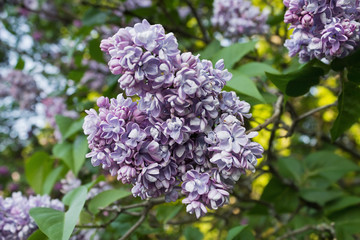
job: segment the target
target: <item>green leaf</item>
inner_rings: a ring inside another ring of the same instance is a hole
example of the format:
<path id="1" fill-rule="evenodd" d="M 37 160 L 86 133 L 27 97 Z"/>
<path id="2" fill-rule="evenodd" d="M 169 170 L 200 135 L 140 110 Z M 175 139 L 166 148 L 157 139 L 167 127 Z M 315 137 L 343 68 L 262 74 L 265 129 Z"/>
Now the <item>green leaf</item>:
<path id="1" fill-rule="evenodd" d="M 271 15 L 268 17 L 267 24 L 271 25 L 272 26 L 277 26 L 282 23 L 283 23 L 284 19 L 284 14 L 279 14 L 277 15 Z"/>
<path id="2" fill-rule="evenodd" d="M 180 204 L 167 203 L 169 204 L 164 204 L 157 206 L 156 219 L 165 224 L 170 220 L 174 218 L 180 211 L 183 207 L 183 205 L 182 204 L 178 205 Z"/>
<path id="3" fill-rule="evenodd" d="M 254 236 L 253 235 L 247 226 L 248 225 L 242 225 L 230 229 L 226 238 L 226 240 L 240 239 L 243 240 L 255 240 Z"/>
<path id="4" fill-rule="evenodd" d="M 355 239 L 353 235 L 355 234 L 359 234 L 360 232 L 360 227 L 359 229 L 360 224 L 360 220 L 350 220 L 346 221 L 343 221 L 339 223 L 336 223 L 335 228 L 336 235 L 337 239 L 346 240 L 353 240 Z"/>
<path id="5" fill-rule="evenodd" d="M 253 80 L 252 80 L 247 76 L 243 74 L 236 70 L 237 71 L 232 71 L 233 75 L 232 79 L 228 82 L 226 84 L 224 88 L 225 90 L 230 91 L 235 91 L 239 96 L 244 95 L 250 97 L 254 99 L 260 103 L 265 103 L 264 99 L 257 88 L 256 85 Z"/>
<path id="6" fill-rule="evenodd" d="M 42 231 L 38 229 L 39 230 L 37 230 L 28 237 L 27 240 L 48 240 L 48 238 Z"/>
<path id="7" fill-rule="evenodd" d="M 18 59 L 17 65 L 16 63 L 15 69 L 19 70 L 23 70 L 25 65 L 25 61 L 20 57 Z"/>
<path id="8" fill-rule="evenodd" d="M 233 44 L 228 47 L 222 49 L 215 54 L 211 59 L 215 64 L 219 59 L 224 59 L 225 67 L 225 68 L 230 69 L 240 60 L 248 53 L 253 50 L 254 50 L 256 44 L 255 40 L 250 42 Z"/>
<path id="9" fill-rule="evenodd" d="M 72 233 L 79 218 L 80 213 L 85 203 L 87 195 L 87 189 L 82 186 L 73 190 L 64 196 L 63 203 L 69 206 L 69 209 L 65 213 L 60 211 L 49 208 L 33 208 L 30 210 L 30 214 L 34 219 L 40 230 L 47 235 L 49 239 L 64 240 L 68 240 Z"/>
<path id="10" fill-rule="evenodd" d="M 65 140 L 69 137 L 76 133 L 80 131 L 82 131 L 82 126 L 84 122 L 84 118 L 81 118 L 75 121 L 72 118 L 72 122 L 66 131 L 62 136 L 62 139 Z"/>
<path id="11" fill-rule="evenodd" d="M 94 180 L 93 181 L 88 183 L 84 185 L 88 190 L 88 191 L 97 184 L 102 181 L 105 181 L 106 180 L 104 176 L 105 175 L 101 175 L 99 176 Z"/>
<path id="12" fill-rule="evenodd" d="M 60 132 L 62 135 L 62 136 L 66 136 L 65 135 L 71 125 L 74 121 L 74 119 L 60 115 L 56 115 L 55 118 L 57 124 L 59 128 Z M 63 137 L 63 141 L 65 138 Z"/>
<path id="13" fill-rule="evenodd" d="M 53 148 L 53 155 L 58 158 L 62 160 L 66 165 L 68 168 L 72 170 L 75 175 L 75 168 L 73 158 L 73 146 L 71 143 L 67 142 L 57 143 Z"/>
<path id="14" fill-rule="evenodd" d="M 339 211 L 351 206 L 358 205 L 360 204 L 360 197 L 354 196 L 344 196 L 335 201 L 330 203 L 325 207 L 325 211 L 326 215 L 328 215 L 334 212 Z"/>
<path id="15" fill-rule="evenodd" d="M 299 185 L 300 185 L 302 176 L 304 172 L 304 169 L 300 161 L 296 159 L 291 157 L 286 157 L 288 158 L 280 158 L 277 162 L 278 169 L 280 174 L 286 178 L 288 178 L 294 181 Z"/>
<path id="16" fill-rule="evenodd" d="M 320 67 L 314 67 L 314 62 L 312 61 L 302 67 L 298 70 L 287 74 L 278 74 L 266 73 L 266 76 L 284 93 L 289 96 L 295 97 L 300 96 L 308 92 L 311 86 L 317 85 L 320 80 L 320 76 L 324 75 L 324 70 Z"/>
<path id="17" fill-rule="evenodd" d="M 336 199 L 342 196 L 343 196 L 343 192 L 336 190 L 332 190 L 314 189 L 301 189 L 300 192 L 300 196 L 304 199 L 308 201 L 317 203 L 322 206 L 324 206 L 326 202 L 328 202 Z"/>
<path id="18" fill-rule="evenodd" d="M 203 235 L 199 229 L 191 226 L 189 226 L 185 228 L 183 233 L 186 239 L 187 240 L 202 240 L 204 236 Z"/>
<path id="19" fill-rule="evenodd" d="M 329 218 L 332 222 L 335 222 L 335 227 L 337 239 L 343 239 L 347 240 L 348 239 L 353 240 L 354 238 L 352 235 L 356 233 L 360 233 L 360 210 L 359 206 L 352 206 L 354 207 L 349 207 L 340 211 L 337 211 L 330 215 Z"/>
<path id="20" fill-rule="evenodd" d="M 45 181 L 43 185 L 43 193 L 48 195 L 50 194 L 52 190 L 64 167 L 63 166 L 59 166 L 51 171 L 47 176 Z"/>
<path id="21" fill-rule="evenodd" d="M 44 194 L 46 189 L 44 189 L 44 185 L 46 181 L 47 175 L 51 172 L 52 168 L 53 161 L 50 157 L 46 152 L 36 152 L 29 158 L 25 161 L 25 175 L 27 180 L 29 184 L 32 188 L 37 194 Z"/>
<path id="22" fill-rule="evenodd" d="M 262 200 L 273 203 L 275 209 L 278 213 L 282 213 L 293 212 L 297 207 L 299 203 L 298 193 L 293 189 L 287 186 L 281 182 L 282 181 L 275 177 L 273 177 L 265 187 L 261 197 L 261 201 Z M 285 201 L 288 204 L 284 204 Z"/>
<path id="23" fill-rule="evenodd" d="M 357 66 L 355 65 L 359 66 L 360 60 L 359 62 L 360 56 L 360 50 L 357 50 L 352 54 L 344 58 L 338 58 L 334 59 L 331 63 L 331 68 L 336 71 L 341 71 L 346 67 Z"/>
<path id="24" fill-rule="evenodd" d="M 266 72 L 273 74 L 280 74 L 280 72 L 278 70 L 267 64 L 259 62 L 250 62 L 243 65 L 242 65 L 238 68 L 236 70 L 241 73 L 248 76 L 248 77 L 261 76 L 265 76 L 266 74 Z"/>
<path id="25" fill-rule="evenodd" d="M 35 220 L 35 221 L 41 231 L 50 239 L 63 240 L 68 240 L 71 234 L 71 231 L 70 234 L 66 233 L 66 229 L 64 225 L 65 213 L 54 209 L 48 208 L 34 208 L 30 209 L 30 216 Z M 70 235 L 67 237 L 66 239 L 66 235 Z"/>
<path id="26" fill-rule="evenodd" d="M 101 63 L 105 63 L 103 56 L 103 53 L 100 48 L 100 42 L 101 42 L 99 38 L 95 39 L 92 39 L 88 44 L 89 48 L 89 52 L 92 59 L 96 60 L 96 61 Z"/>
<path id="27" fill-rule="evenodd" d="M 221 48 L 220 42 L 218 40 L 214 40 L 208 45 L 207 46 L 204 50 L 199 53 L 201 59 L 210 59 L 214 54 L 218 52 Z"/>
<path id="28" fill-rule="evenodd" d="M 79 219 L 79 223 L 77 224 L 82 225 L 89 224 L 93 224 L 94 220 L 93 215 L 87 211 L 88 210 L 83 209 L 80 214 Z"/>
<path id="29" fill-rule="evenodd" d="M 334 142 L 342 133 L 348 129 L 355 123 L 359 120 L 360 116 L 360 104 L 353 104 L 360 102 L 360 89 L 359 85 L 352 82 L 345 82 L 343 86 L 343 90 L 339 97 L 338 104 L 338 110 L 339 112 L 331 130 L 331 137 Z"/>
<path id="30" fill-rule="evenodd" d="M 108 14 L 99 10 L 100 9 L 93 8 L 91 8 L 87 11 L 86 11 L 82 20 L 82 24 L 85 26 L 90 26 L 94 25 L 101 24 L 105 23 L 107 20 Z"/>
<path id="31" fill-rule="evenodd" d="M 121 189 L 113 189 L 111 190 L 103 191 L 90 200 L 88 207 L 89 211 L 93 213 L 93 214 L 97 214 L 98 213 L 100 208 L 103 208 L 114 202 L 118 200 L 126 197 L 132 194 L 131 193 L 131 192 L 127 190 Z"/>
<path id="32" fill-rule="evenodd" d="M 345 158 L 333 153 L 329 151 L 319 151 L 311 154 L 304 159 L 305 164 L 306 172 L 311 173 L 307 175 L 316 176 L 320 176 L 327 179 L 330 184 L 337 181 L 344 175 L 350 171 L 357 171 L 360 169 L 357 165 Z"/>
<path id="33" fill-rule="evenodd" d="M 360 84 L 360 66 L 353 66 L 351 67 L 352 66 L 348 67 L 348 71 L 347 76 L 348 80 L 358 84 Z"/>
<path id="34" fill-rule="evenodd" d="M 67 76 L 69 80 L 70 79 L 76 81 L 74 82 L 79 82 L 81 80 L 85 73 L 85 70 L 73 70 L 69 72 Z"/>
<path id="35" fill-rule="evenodd" d="M 73 171 L 75 175 L 76 176 L 83 165 L 85 161 L 86 157 L 85 156 L 88 151 L 88 144 L 87 139 L 85 136 L 81 135 L 78 135 L 73 144 L 73 167 L 74 167 Z"/>

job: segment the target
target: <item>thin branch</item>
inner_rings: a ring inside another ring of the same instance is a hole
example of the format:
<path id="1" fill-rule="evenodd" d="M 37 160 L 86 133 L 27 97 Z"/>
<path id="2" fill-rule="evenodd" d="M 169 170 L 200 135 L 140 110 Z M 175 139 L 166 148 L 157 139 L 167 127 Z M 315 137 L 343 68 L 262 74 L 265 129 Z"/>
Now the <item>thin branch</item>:
<path id="1" fill-rule="evenodd" d="M 292 136 L 297 125 L 300 121 L 318 112 L 323 110 L 337 105 L 337 101 L 334 102 L 334 103 L 322 106 L 311 110 L 301 115 L 294 120 L 287 133 L 285 136 L 281 136 L 284 137 L 288 137 Z"/>
<path id="2" fill-rule="evenodd" d="M 264 123 L 257 126 L 253 128 L 248 130 L 246 133 L 249 133 L 253 131 L 258 131 L 262 129 L 267 127 L 270 124 L 276 121 L 280 115 L 281 113 L 282 105 L 284 97 L 281 93 L 278 98 L 276 102 L 274 107 L 274 111 L 273 115 L 264 122 Z"/>
<path id="3" fill-rule="evenodd" d="M 151 199 L 144 202 L 137 203 L 129 205 L 116 207 L 108 208 L 103 208 L 99 210 L 103 211 L 114 212 L 116 213 L 113 218 L 112 218 L 108 221 L 105 223 L 98 225 L 76 225 L 76 228 L 105 228 L 111 223 L 116 220 L 118 216 L 122 213 L 134 216 L 141 216 L 139 220 L 144 217 L 143 216 L 145 211 L 147 215 L 147 212 L 154 206 L 165 202 L 165 198 L 154 198 L 156 199 Z M 142 213 L 134 212 L 130 212 L 126 210 L 130 209 L 137 208 L 140 207 L 145 207 L 145 208 Z M 141 222 L 144 221 L 143 219 Z"/>
<path id="4" fill-rule="evenodd" d="M 76 228 L 87 228 L 85 229 L 94 228 L 105 228 L 111 223 L 116 220 L 118 216 L 119 216 L 121 212 L 117 212 L 110 220 L 105 223 L 98 225 L 76 225 Z"/>
<path id="5" fill-rule="evenodd" d="M 197 36 L 193 36 L 193 35 L 183 30 L 183 26 L 181 24 L 180 26 L 175 23 L 176 22 L 168 11 L 163 0 L 160 0 L 158 5 L 164 14 L 173 24 L 177 26 L 174 28 L 167 26 L 166 29 L 171 32 L 178 33 L 183 36 L 197 40 L 203 41 L 206 43 L 205 39 L 201 38 Z"/>
<path id="6" fill-rule="evenodd" d="M 342 150 L 348 153 L 354 157 L 354 158 L 359 159 L 360 159 L 360 153 L 355 150 L 356 148 L 349 147 L 348 144 L 345 144 L 339 141 L 332 142 L 332 141 L 328 136 L 324 135 L 322 135 L 321 138 L 322 140 L 335 145 L 341 149 Z"/>
<path id="7" fill-rule="evenodd" d="M 150 201 L 147 201 L 148 206 L 144 209 L 141 216 L 135 224 L 120 238 L 120 240 L 124 240 L 128 238 L 145 220 L 149 211 L 154 205 L 151 204 Z"/>
<path id="8" fill-rule="evenodd" d="M 144 210 L 144 212 L 136 223 L 121 237 L 120 240 L 124 240 L 128 238 L 144 221 L 145 220 L 147 215 L 147 211 L 145 212 Z"/>
<path id="9" fill-rule="evenodd" d="M 280 237 L 275 240 L 278 240 L 289 239 L 289 238 L 302 233 L 312 230 L 323 232 L 328 232 L 334 237 L 335 235 L 334 224 L 331 224 L 331 225 L 323 223 L 315 226 L 311 225 L 307 225 L 303 227 L 292 231 L 287 233 Z"/>
<path id="10" fill-rule="evenodd" d="M 356 151 L 356 148 L 352 146 L 349 146 L 349 144 L 341 142 L 342 141 L 332 141 L 330 137 L 328 135 L 322 134 L 321 136 L 321 140 L 334 145 L 338 147 L 342 150 L 348 153 L 353 157 L 356 159 L 360 159 L 360 153 Z M 306 135 L 310 137 L 314 137 L 315 135 L 314 133 L 310 133 L 306 131 L 303 129 L 299 129 L 298 132 L 304 135 Z M 284 129 L 289 129 L 285 127 Z"/>
<path id="11" fill-rule="evenodd" d="M 185 0 L 185 1 L 189 7 L 192 13 L 196 19 L 199 27 L 201 31 L 204 38 L 204 41 L 207 43 L 211 42 L 210 41 L 207 31 L 202 22 L 200 16 L 199 16 L 197 11 L 193 5 L 192 4 L 190 0 Z"/>
<path id="12" fill-rule="evenodd" d="M 161 197 L 163 198 L 159 198 L 151 199 L 150 200 L 137 203 L 123 206 L 116 206 L 108 207 L 100 209 L 100 210 L 104 211 L 115 212 L 120 212 L 120 213 L 126 210 L 136 208 L 149 206 L 149 203 L 153 206 L 160 204 L 165 202 L 165 198 Z"/>

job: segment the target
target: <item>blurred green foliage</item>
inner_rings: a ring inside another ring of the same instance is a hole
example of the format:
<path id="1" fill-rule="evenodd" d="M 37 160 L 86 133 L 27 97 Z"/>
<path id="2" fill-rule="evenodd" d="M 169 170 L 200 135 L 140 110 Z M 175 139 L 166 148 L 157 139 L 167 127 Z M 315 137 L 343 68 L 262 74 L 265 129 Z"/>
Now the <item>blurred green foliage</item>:
<path id="1" fill-rule="evenodd" d="M 154 0 L 151 7 L 125 11 L 120 17 L 116 12 L 124 2 L 103 0 L 45 1 L 40 4 L 50 3 L 49 8 L 29 9 L 20 1 L 5 1 L 1 8 L 0 58 L 1 70 L 18 69 L 35 76 L 52 88 L 50 95 L 64 97 L 68 108 L 81 114 L 76 120 L 60 115 L 56 116 L 56 122 L 62 137 L 61 141 L 55 139 L 51 127 L 38 128 L 34 126 L 25 138 L 21 138 L 14 126 L 15 121 L 25 114 L 11 115 L 19 109 L 17 103 L 2 104 L 0 116 L 0 165 L 9 167 L 10 173 L 0 177 L 1 194 L 8 197 L 14 183 L 21 192 L 32 191 L 38 194 L 49 194 L 59 198 L 63 195 L 53 187 L 70 171 L 85 183 L 90 183 L 87 187 L 81 186 L 62 198 L 68 209 L 65 213 L 47 209 L 32 209 L 31 214 L 40 228 L 30 239 L 46 239 L 43 233 L 51 239 L 68 239 L 72 233 L 80 230 L 82 226 L 88 225 L 103 229 L 100 239 L 118 239 L 137 222 L 144 210 L 140 200 L 130 196 L 130 187 L 109 176 L 105 177 L 116 189 L 103 192 L 88 202 L 85 196 L 101 173 L 101 169 L 92 167 L 90 161 L 84 158 L 88 150 L 86 139 L 82 132 L 84 110 L 94 107 L 97 97 L 104 95 L 110 98 L 121 92 L 117 84 L 117 76 L 112 76 L 109 71 L 96 70 L 105 80 L 97 89 L 81 82 L 85 74 L 91 70 L 90 61 L 104 66 L 106 59 L 99 47 L 101 39 L 113 35 L 119 27 L 123 27 L 139 19 L 147 19 L 151 24 L 160 23 L 169 32 L 174 32 L 181 50 L 200 53 L 200 58 L 213 60 L 225 59 L 225 65 L 234 76 L 225 89 L 235 91 L 240 97 L 253 105 L 253 118 L 246 124 L 250 127 L 255 127 L 269 119 L 278 111 L 272 122 L 263 129 L 255 140 L 262 144 L 266 151 L 258 166 L 255 174 L 242 176 L 231 197 L 228 205 L 200 219 L 186 213 L 181 201 L 173 203 L 154 204 L 140 227 L 135 230 L 129 239 L 356 239 L 360 239 L 360 187 L 359 162 L 360 158 L 359 89 L 360 77 L 358 52 L 342 60 L 335 59 L 329 66 L 316 60 L 300 66 L 297 59 L 290 59 L 283 44 L 289 33 L 286 25 L 282 21 L 284 15 L 282 1 L 252 1 L 258 5 L 271 11 L 269 22 L 271 29 L 268 35 L 251 38 L 243 38 L 243 42 L 223 47 L 215 37 L 217 30 L 211 26 L 212 0 L 181 1 L 177 0 Z M 131 204 L 141 204 L 124 212 L 119 213 L 103 210 L 112 206 L 122 207 Z M 200 17 L 200 23 L 191 11 L 184 17 L 179 16 L 178 7 L 192 7 Z M 276 107 L 275 103 L 281 94 L 286 99 Z M 27 49 L 22 46 L 31 43 Z M 206 36 L 200 26 L 206 30 Z"/>

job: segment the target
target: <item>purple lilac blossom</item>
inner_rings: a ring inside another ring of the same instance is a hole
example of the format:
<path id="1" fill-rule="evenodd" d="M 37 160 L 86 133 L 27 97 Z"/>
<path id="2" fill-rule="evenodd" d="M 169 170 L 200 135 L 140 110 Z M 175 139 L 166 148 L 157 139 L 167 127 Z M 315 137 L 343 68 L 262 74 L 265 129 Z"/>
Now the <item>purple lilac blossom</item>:
<path id="1" fill-rule="evenodd" d="M 33 109 L 37 101 L 40 91 L 37 86 L 35 80 L 31 76 L 27 75 L 22 72 L 18 70 L 13 70 L 5 77 L 0 79 L 0 88 L 3 88 L 0 91 L 0 97 L 8 96 L 12 96 L 14 100 L 18 102 L 21 109 L 25 109 L 29 110 Z"/>
<path id="2" fill-rule="evenodd" d="M 209 60 L 202 60 L 190 53 L 181 53 L 178 48 L 177 41 L 172 33 L 166 34 L 161 24 L 152 25 L 145 20 L 132 27 L 121 28 L 115 35 L 102 41 L 100 46 L 102 50 L 110 55 L 109 67 L 113 74 L 122 74 L 119 79 L 120 87 L 124 89 L 127 95 L 137 95 L 134 101 L 119 94 L 115 100 L 102 97 L 97 100 L 98 112 L 93 109 L 87 110 L 83 128 L 88 140 L 90 151 L 87 155 L 94 166 L 101 166 L 120 181 L 134 185 L 131 193 L 144 199 L 158 197 L 164 194 L 167 201 L 175 201 L 181 194 L 185 196 L 183 203 L 187 205 L 186 211 L 200 217 L 207 213 L 207 208 L 216 209 L 229 202 L 229 193 L 240 176 L 247 170 L 254 171 L 258 159 L 262 156 L 263 148 L 257 143 L 251 140 L 257 133 L 246 133 L 243 119 L 251 117 L 249 104 L 239 99 L 234 92 L 226 92 L 221 90 L 232 76 L 224 67 L 224 60 L 219 60 L 214 66 Z"/>
<path id="3" fill-rule="evenodd" d="M 266 11 L 261 12 L 259 8 L 252 5 L 251 1 L 245 0 L 215 0 L 213 4 L 213 15 L 211 21 L 214 26 L 218 27 L 225 37 L 230 38 L 236 41 L 244 36 L 249 36 L 260 34 L 265 34 L 269 31 L 269 27 L 266 23 L 268 16 L 268 12 Z"/>
<path id="4" fill-rule="evenodd" d="M 51 208 L 62 211 L 65 209 L 63 203 L 56 199 L 52 200 L 48 195 L 40 196 L 41 195 L 27 197 L 23 196 L 20 192 L 15 192 L 9 197 L 4 199 L 4 198 L 0 196 L 0 239 L 17 239 L 24 240 L 28 238 L 37 228 L 35 222 L 29 214 L 30 209 L 36 207 L 44 207 Z"/>
<path id="5" fill-rule="evenodd" d="M 84 59 L 82 63 L 83 66 L 88 68 L 87 69 L 80 81 L 80 84 L 85 85 L 90 89 L 98 91 L 101 91 L 106 82 L 106 76 L 109 72 L 109 71 L 108 67 L 104 64 L 96 62 L 98 61 Z"/>
<path id="6" fill-rule="evenodd" d="M 292 57 L 298 54 L 300 62 L 306 62 L 315 58 L 329 62 L 335 58 L 343 58 L 358 48 L 360 41 L 360 1 L 333 1 L 323 0 L 319 1 L 311 0 L 305 0 L 301 1 L 295 0 L 284 0 L 284 5 L 288 8 L 284 17 L 285 23 L 290 23 L 290 29 L 294 29 L 290 39 L 286 40 L 285 45 L 289 51 L 289 55 Z"/>

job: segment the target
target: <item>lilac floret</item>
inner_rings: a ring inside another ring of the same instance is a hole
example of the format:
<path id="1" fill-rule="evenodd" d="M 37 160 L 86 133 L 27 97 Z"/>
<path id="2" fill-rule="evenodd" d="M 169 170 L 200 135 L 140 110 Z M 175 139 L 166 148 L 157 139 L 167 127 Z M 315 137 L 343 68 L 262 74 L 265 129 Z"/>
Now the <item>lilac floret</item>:
<path id="1" fill-rule="evenodd" d="M 192 170 L 187 172 L 183 179 L 182 189 L 185 194 L 188 194 L 187 197 L 190 201 L 197 200 L 199 199 L 201 195 L 208 193 L 209 189 L 209 183 L 210 177 L 208 173 L 205 173 L 201 174 L 194 170 Z"/>
<path id="2" fill-rule="evenodd" d="M 163 125 L 164 133 L 169 136 L 176 142 L 179 144 L 181 144 L 187 134 L 186 132 L 189 131 L 189 127 L 184 124 L 184 119 L 175 117 L 177 118 L 168 119 Z"/>

